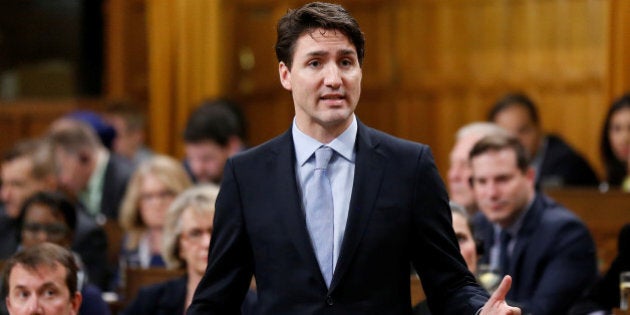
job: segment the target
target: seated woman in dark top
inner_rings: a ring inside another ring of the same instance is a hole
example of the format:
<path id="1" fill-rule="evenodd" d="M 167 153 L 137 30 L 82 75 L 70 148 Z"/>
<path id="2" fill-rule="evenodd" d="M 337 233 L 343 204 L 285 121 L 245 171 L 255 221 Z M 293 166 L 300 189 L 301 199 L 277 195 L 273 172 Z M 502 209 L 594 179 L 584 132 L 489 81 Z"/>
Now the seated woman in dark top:
<path id="1" fill-rule="evenodd" d="M 128 306 L 122 314 L 135 315 L 184 314 L 191 302 L 194 291 L 204 274 L 207 265 L 209 246 L 213 227 L 214 207 L 219 188 L 214 185 L 202 185 L 186 190 L 175 199 L 167 211 L 164 233 L 163 256 L 168 268 L 176 269 L 181 268 L 186 270 L 185 276 L 157 284 L 141 288 L 136 298 Z M 253 307 L 255 296 L 250 293 L 246 299 L 243 309 L 243 314 L 253 314 Z"/>
<path id="2" fill-rule="evenodd" d="M 630 177 L 629 173 L 630 165 L 630 93 L 627 93 L 615 101 L 611 106 L 607 113 L 601 136 L 601 154 L 604 164 L 606 172 L 606 180 L 608 184 L 614 187 L 622 187 L 625 191 L 630 191 Z"/>

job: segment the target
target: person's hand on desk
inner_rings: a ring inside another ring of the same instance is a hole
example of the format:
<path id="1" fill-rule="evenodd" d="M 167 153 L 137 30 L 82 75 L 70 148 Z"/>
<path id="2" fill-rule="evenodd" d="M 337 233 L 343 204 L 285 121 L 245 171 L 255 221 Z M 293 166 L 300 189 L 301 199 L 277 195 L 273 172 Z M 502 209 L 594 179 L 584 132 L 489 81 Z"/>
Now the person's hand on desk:
<path id="1" fill-rule="evenodd" d="M 506 275 L 501 282 L 499 286 L 496 290 L 491 296 L 482 309 L 479 315 L 521 315 L 521 310 L 516 307 L 509 306 L 505 300 L 505 298 L 511 286 L 512 280 L 510 276 Z"/>

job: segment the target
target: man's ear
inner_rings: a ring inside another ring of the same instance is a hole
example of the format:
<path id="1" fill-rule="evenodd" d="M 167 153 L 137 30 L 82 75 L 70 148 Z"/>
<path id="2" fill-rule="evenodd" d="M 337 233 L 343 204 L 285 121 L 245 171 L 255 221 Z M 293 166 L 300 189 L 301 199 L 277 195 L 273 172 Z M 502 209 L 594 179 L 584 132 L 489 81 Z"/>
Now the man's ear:
<path id="1" fill-rule="evenodd" d="M 292 90 L 291 83 L 291 74 L 290 70 L 287 65 L 283 62 L 279 62 L 279 73 L 280 81 L 282 85 L 286 90 L 290 91 Z"/>
<path id="2" fill-rule="evenodd" d="M 80 292 L 78 290 L 71 298 L 70 302 L 71 304 L 72 314 L 76 315 L 79 314 L 79 309 L 82 302 L 82 296 Z"/>

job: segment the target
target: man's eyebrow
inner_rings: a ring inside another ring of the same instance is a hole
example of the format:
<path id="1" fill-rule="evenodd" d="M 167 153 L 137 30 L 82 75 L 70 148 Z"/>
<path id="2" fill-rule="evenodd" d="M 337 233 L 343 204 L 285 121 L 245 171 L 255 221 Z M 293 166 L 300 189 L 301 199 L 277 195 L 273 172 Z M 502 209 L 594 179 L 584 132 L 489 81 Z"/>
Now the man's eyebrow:
<path id="1" fill-rule="evenodd" d="M 356 51 L 352 49 L 343 49 L 339 51 L 336 54 L 340 56 L 357 55 Z M 318 51 L 314 51 L 307 53 L 307 56 L 312 56 L 317 57 L 329 55 L 329 52 L 322 50 L 316 50 Z"/>
<path id="2" fill-rule="evenodd" d="M 357 55 L 357 52 L 355 50 L 351 49 L 345 49 L 341 50 L 338 54 L 339 55 Z"/>
<path id="3" fill-rule="evenodd" d="M 307 53 L 307 56 L 312 56 L 316 57 L 329 55 L 328 54 L 328 52 L 321 50 L 317 50 L 319 51 L 314 51 Z"/>
<path id="4" fill-rule="evenodd" d="M 38 292 L 44 290 L 52 288 L 54 289 L 58 289 L 60 287 L 57 284 L 51 281 L 47 282 L 46 282 L 43 284 L 38 288 Z"/>

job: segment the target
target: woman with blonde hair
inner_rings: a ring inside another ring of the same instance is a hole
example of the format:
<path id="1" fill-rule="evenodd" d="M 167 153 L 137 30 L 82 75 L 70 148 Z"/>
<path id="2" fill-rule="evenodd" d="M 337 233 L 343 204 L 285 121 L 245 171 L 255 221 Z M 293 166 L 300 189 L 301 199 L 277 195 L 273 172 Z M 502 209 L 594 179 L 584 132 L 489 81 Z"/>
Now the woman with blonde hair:
<path id="1" fill-rule="evenodd" d="M 128 185 L 120 211 L 119 222 L 125 233 L 121 250 L 119 271 L 119 275 L 124 274 L 125 268 L 137 268 L 164 267 L 165 263 L 161 257 L 163 229 L 167 210 L 177 195 L 193 185 L 181 163 L 173 158 L 163 155 L 156 155 L 140 163 L 132 176 Z"/>

